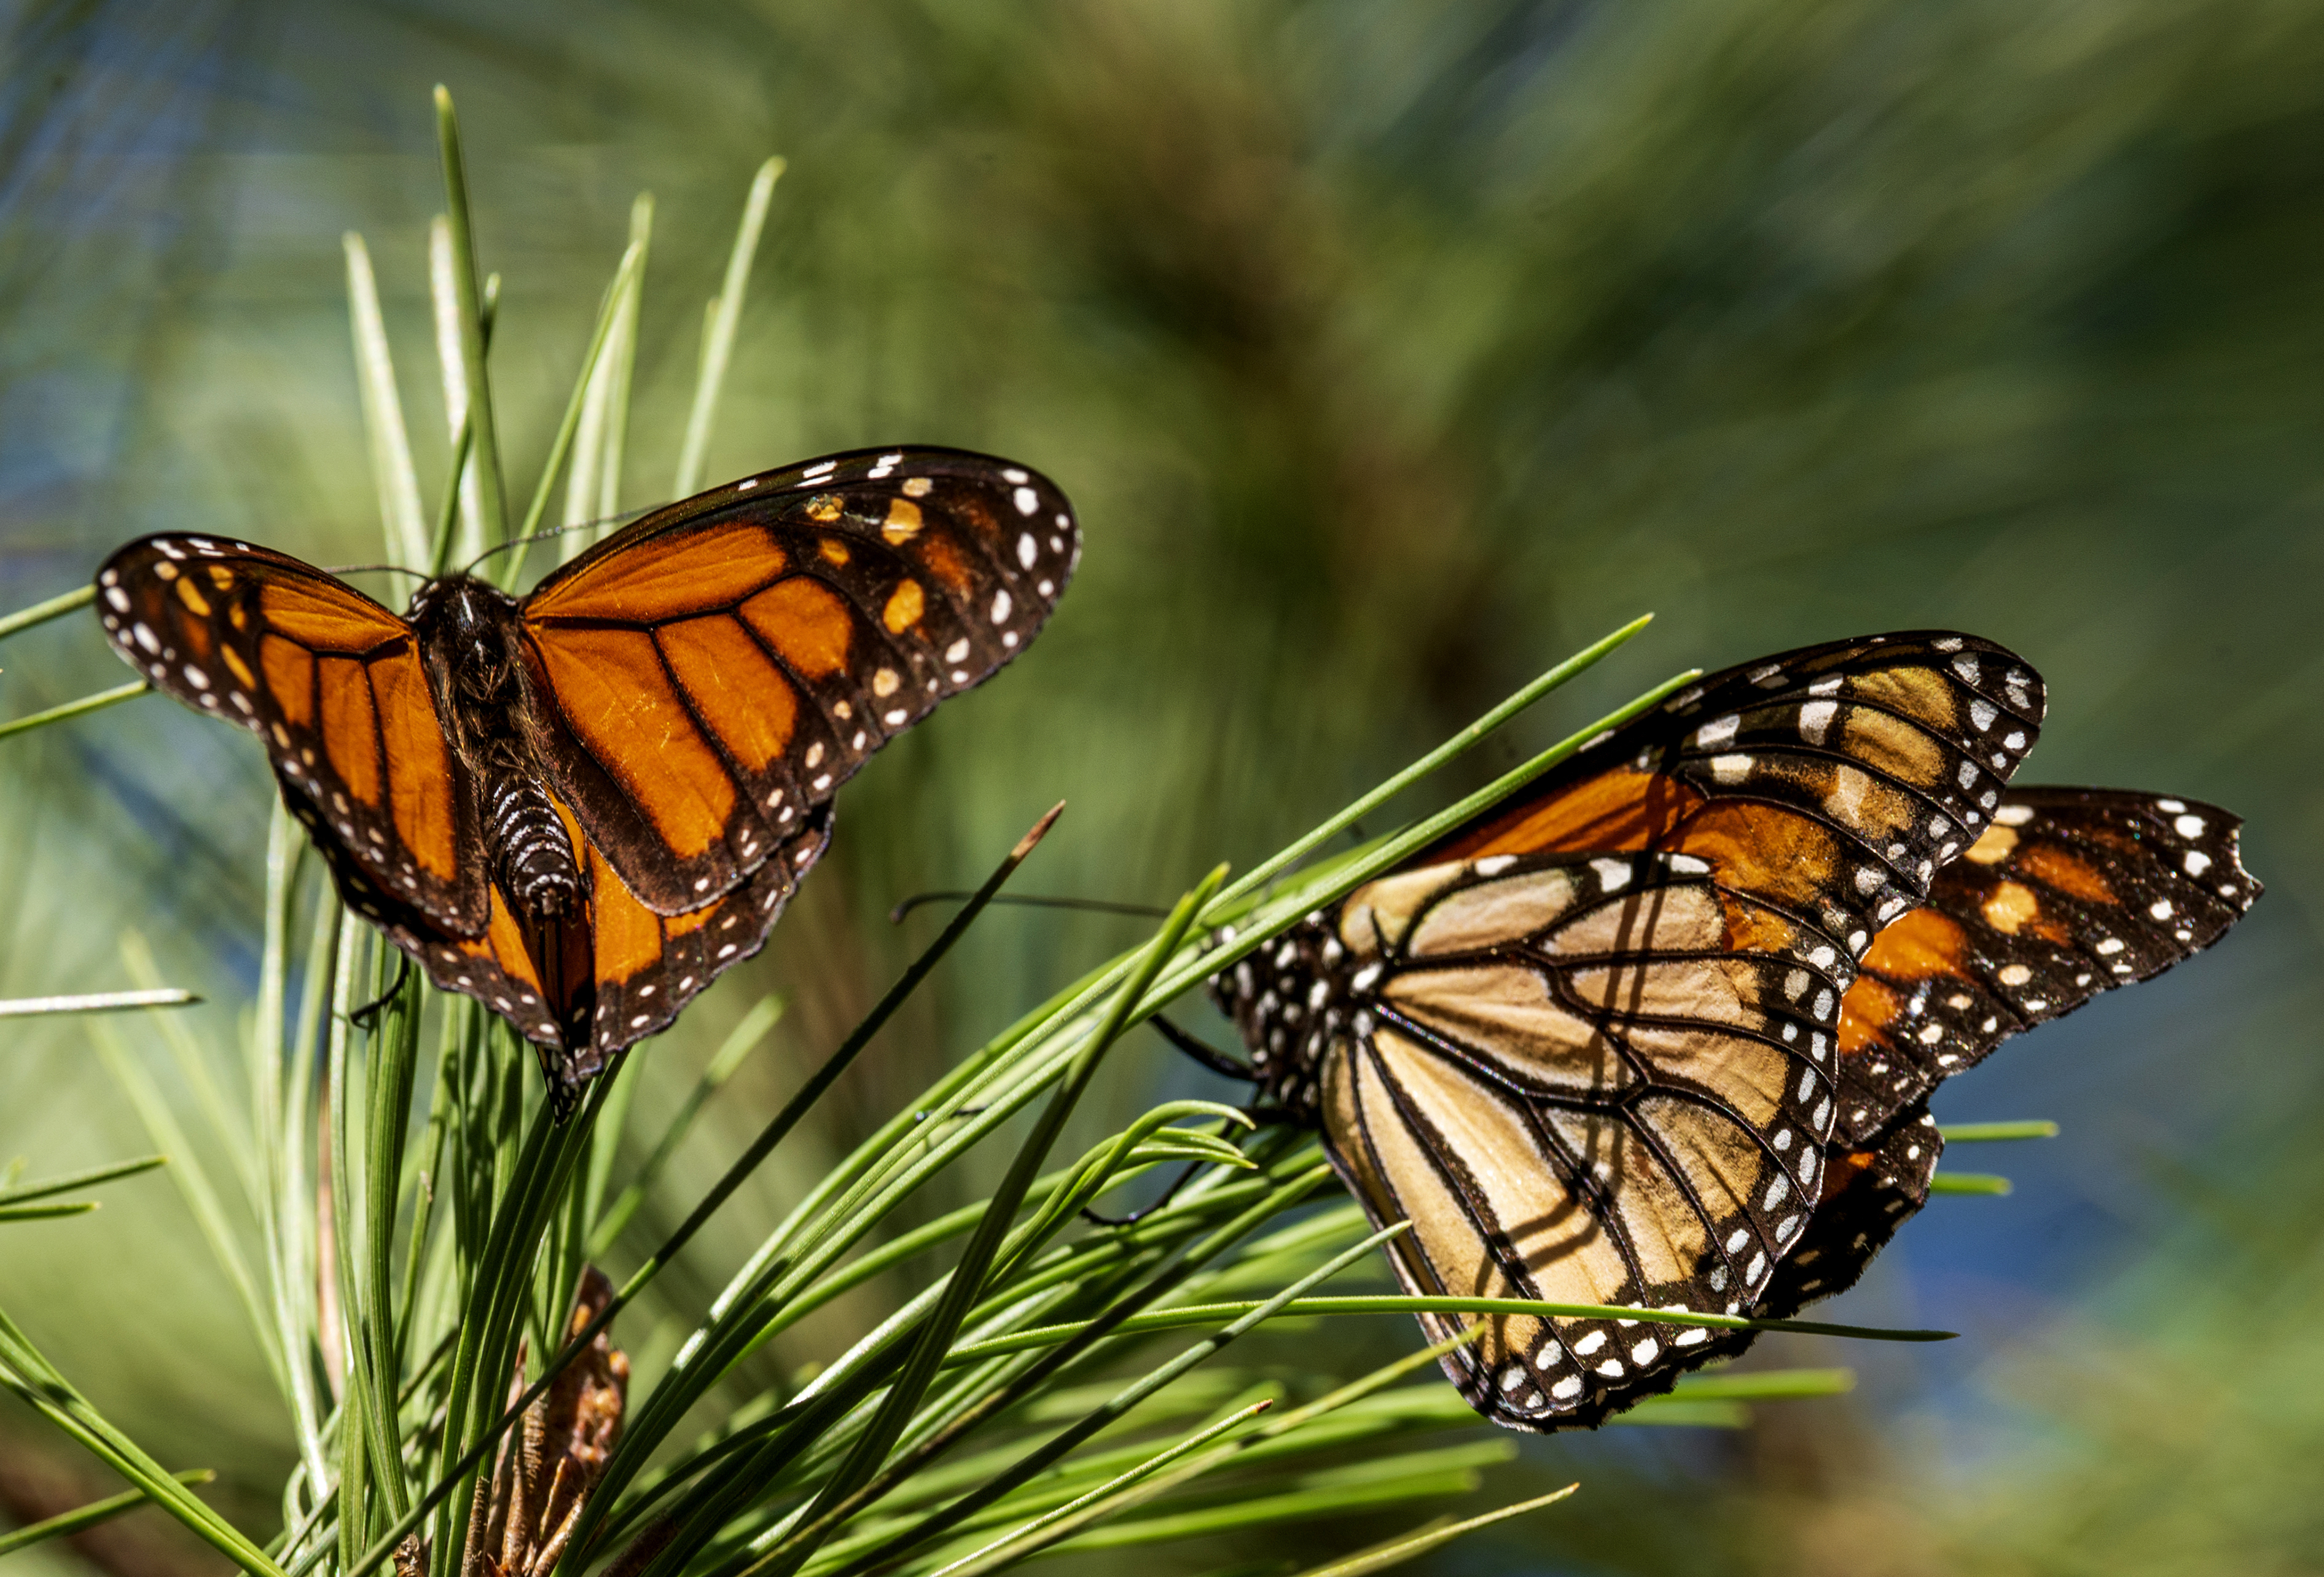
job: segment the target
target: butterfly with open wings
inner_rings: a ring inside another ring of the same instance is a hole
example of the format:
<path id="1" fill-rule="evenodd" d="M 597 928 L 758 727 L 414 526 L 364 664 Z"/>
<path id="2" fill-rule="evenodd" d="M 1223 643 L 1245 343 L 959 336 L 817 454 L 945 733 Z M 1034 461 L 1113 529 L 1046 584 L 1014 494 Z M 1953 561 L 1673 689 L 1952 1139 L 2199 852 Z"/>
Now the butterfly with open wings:
<path id="1" fill-rule="evenodd" d="M 1701 680 L 1212 981 L 1212 992 L 1244 1037 L 1265 1102 L 1321 1128 L 1329 1157 L 1376 1225 L 1409 1222 L 1390 1259 L 1407 1291 L 1780 1318 L 1846 1287 L 1926 1196 L 1942 1143 L 1925 1106 L 1930 1091 L 2015 1033 L 2167 967 L 2220 937 L 2261 890 L 2237 859 L 2237 819 L 2210 806 L 2127 791 L 2008 788 L 2040 729 L 2045 692 L 2030 666 L 1992 642 L 1941 631 L 1872 636 L 1772 656 Z M 1443 1359 L 1447 1372 L 1479 1412 L 1504 1426 L 1538 1432 L 1593 1425 L 1751 1336 L 1646 1320 L 1511 1315 Z M 1454 1335 L 1465 1316 L 1422 1314 L 1432 1341 Z"/>
<path id="2" fill-rule="evenodd" d="M 538 1050 L 560 1110 L 616 1052 L 663 1028 L 718 973 L 757 951 L 798 881 L 829 844 L 834 793 L 881 745 L 1023 650 L 1044 625 L 1077 563 L 1081 540 L 1070 506 L 1051 482 L 1009 461 L 938 447 L 846 453 L 742 479 L 647 515 L 558 569 L 521 601 L 467 574 L 428 580 L 400 615 L 322 570 L 250 543 L 183 533 L 152 535 L 120 549 L 97 575 L 100 620 L 114 648 L 157 688 L 261 736 L 288 805 L 327 859 L 346 904 L 377 926 L 446 990 L 466 993 L 504 1016 Z"/>

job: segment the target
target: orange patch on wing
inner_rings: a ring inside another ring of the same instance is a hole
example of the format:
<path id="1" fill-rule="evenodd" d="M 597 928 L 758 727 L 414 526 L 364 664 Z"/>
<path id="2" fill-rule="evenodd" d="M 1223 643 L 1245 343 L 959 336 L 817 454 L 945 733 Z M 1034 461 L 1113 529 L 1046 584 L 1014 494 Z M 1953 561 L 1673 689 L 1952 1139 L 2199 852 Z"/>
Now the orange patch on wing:
<path id="1" fill-rule="evenodd" d="M 1452 837 L 1414 859 L 1411 867 L 1499 854 L 1632 851 L 1657 847 L 1689 810 L 1704 803 L 1704 796 L 1678 779 L 1623 767 L 1540 796 L 1521 794 L 1514 803 L 1478 826 Z"/>
<path id="2" fill-rule="evenodd" d="M 954 542 L 941 533 L 933 533 L 920 540 L 914 554 L 921 566 L 955 593 L 964 597 L 973 598 L 977 589 L 977 576 L 963 558 Z"/>
<path id="3" fill-rule="evenodd" d="M 542 990 L 540 975 L 517 922 L 505 901 L 496 882 L 491 885 L 488 927 L 481 946 L 507 975 L 538 993 Z M 475 944 L 464 945 L 464 950 L 478 950 Z M 496 1001 L 491 1005 L 500 1008 Z"/>
<path id="4" fill-rule="evenodd" d="M 2013 828 L 1997 824 L 1988 826 L 1985 832 L 1961 853 L 1961 858 L 1976 864 L 1995 865 L 2005 860 L 2014 852 L 2019 841 L 2019 835 Z"/>
<path id="5" fill-rule="evenodd" d="M 1840 1054 L 1844 1056 L 1858 1053 L 1868 1047 L 1888 1044 L 1885 1030 L 1904 1009 L 1904 1002 L 1891 988 L 1869 974 L 1859 975 L 1843 996 L 1837 1037 Z"/>
<path id="6" fill-rule="evenodd" d="M 1909 912 L 1877 934 L 1862 962 L 1864 968 L 1894 978 L 1910 980 L 1964 976 L 1968 938 L 1959 924 L 1933 907 L 1924 907 Z"/>
<path id="7" fill-rule="evenodd" d="M 1774 899 L 1814 913 L 1830 887 L 1840 854 L 1835 836 L 1824 826 L 1799 814 L 1763 804 L 1723 799 L 1709 803 L 1687 817 L 1672 836 L 1658 840 L 1655 846 L 1708 860 L 1717 881 L 1757 896 Z"/>
<path id="8" fill-rule="evenodd" d="M 845 671 L 853 633 L 853 620 L 844 602 L 826 586 L 807 577 L 795 577 L 776 584 L 742 605 L 741 614 L 796 672 L 811 680 L 825 678 Z"/>
<path id="9" fill-rule="evenodd" d="M 301 727 L 311 725 L 314 716 L 314 658 L 304 649 L 281 637 L 269 634 L 260 640 L 260 659 L 269 693 L 288 721 Z"/>
<path id="10" fill-rule="evenodd" d="M 663 956 L 661 922 L 635 898 L 593 845 L 588 851 L 595 945 L 594 973 L 598 982 L 619 984 L 658 964 Z"/>
<path id="11" fill-rule="evenodd" d="M 835 566 L 844 567 L 851 561 L 852 555 L 846 544 L 841 540 L 835 538 L 824 538 L 819 542 L 818 547 L 821 557 L 827 562 Z"/>
<path id="12" fill-rule="evenodd" d="M 890 500 L 889 512 L 881 527 L 881 535 L 891 544 L 899 544 L 918 534 L 924 526 L 924 515 L 919 506 L 904 498 L 899 497 Z"/>
<path id="13" fill-rule="evenodd" d="M 241 655 L 231 647 L 221 649 L 220 657 L 239 684 L 248 690 L 257 688 L 256 676 Z"/>
<path id="14" fill-rule="evenodd" d="M 752 773 L 762 771 L 789 744 L 796 721 L 798 699 L 793 685 L 743 627 L 732 617 L 721 614 L 675 623 L 656 632 L 665 657 L 702 717 L 733 757 Z"/>
<path id="15" fill-rule="evenodd" d="M 664 671 L 651 635 L 639 631 L 566 628 L 534 632 L 533 640 L 558 701 L 574 731 L 644 811 L 672 853 L 686 861 L 700 855 L 722 835 L 734 806 L 735 787 L 715 752 L 696 726 Z"/>
<path id="16" fill-rule="evenodd" d="M 2041 914 L 2039 899 L 2031 889 L 2015 881 L 2002 881 L 1981 902 L 1980 912 L 1987 924 L 2005 935 L 2016 935 Z"/>
<path id="17" fill-rule="evenodd" d="M 704 927 L 724 908 L 724 899 L 687 914 L 663 918 L 661 922 L 666 936 L 672 938 L 685 936 Z"/>
<path id="18" fill-rule="evenodd" d="M 919 622 L 925 612 L 925 595 L 917 581 L 905 579 L 898 585 L 882 611 L 882 622 L 890 632 L 899 634 Z"/>
<path id="19" fill-rule="evenodd" d="M 2058 846 L 2037 843 L 2028 847 L 2017 862 L 2017 868 L 2034 879 L 2086 901 L 2115 905 L 2120 901 L 2100 872 Z"/>
<path id="20" fill-rule="evenodd" d="M 352 659 L 331 658 L 319 664 L 323 742 L 329 762 L 353 797 L 368 807 L 376 807 L 381 798 L 382 777 L 375 715 L 371 687 L 363 664 Z"/>
<path id="21" fill-rule="evenodd" d="M 408 625 L 385 609 L 350 590 L 299 576 L 282 576 L 265 578 L 260 586 L 260 609 L 268 624 L 281 634 L 314 651 L 357 655 L 409 634 Z"/>
<path id="22" fill-rule="evenodd" d="M 397 830 L 420 866 L 447 883 L 454 879 L 456 858 L 455 785 L 449 756 L 425 675 L 416 653 L 407 653 L 371 666 L 371 678 L 387 751 L 391 808 Z"/>
<path id="23" fill-rule="evenodd" d="M 1729 951 L 1789 954 L 1799 942 L 1799 932 L 1791 923 L 1764 907 L 1737 902 L 1721 898 L 1725 919 L 1725 943 Z"/>
<path id="24" fill-rule="evenodd" d="M 527 603 L 526 622 L 537 628 L 545 621 L 584 619 L 645 623 L 728 607 L 755 593 L 784 570 L 788 560 L 782 548 L 761 525 L 737 521 L 689 534 L 675 534 L 613 553 L 541 589 Z"/>
<path id="25" fill-rule="evenodd" d="M 174 583 L 174 588 L 181 603 L 197 617 L 207 618 L 212 613 L 211 605 L 190 578 L 180 578 Z"/>

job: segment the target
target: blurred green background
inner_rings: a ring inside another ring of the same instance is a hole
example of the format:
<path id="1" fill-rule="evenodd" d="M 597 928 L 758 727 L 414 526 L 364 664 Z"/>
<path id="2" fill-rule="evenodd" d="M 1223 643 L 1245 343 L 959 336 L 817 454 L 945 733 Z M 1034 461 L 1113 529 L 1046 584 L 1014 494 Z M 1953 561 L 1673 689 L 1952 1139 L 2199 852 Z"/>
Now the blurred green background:
<path id="1" fill-rule="evenodd" d="M 1621 1431 L 1532 1443 L 1478 1505 L 1580 1477 L 1582 1496 L 1437 1557 L 1442 1572 L 2286 1573 L 2324 1571 L 2324 1115 L 2316 910 L 2324 895 L 2324 9 L 2284 0 L 1540 0 L 503 4 L 78 0 L 10 6 L 0 98 L 0 611 L 72 587 L 119 541 L 167 526 L 240 533 L 327 564 L 377 559 L 379 522 L 349 346 L 340 232 L 369 240 L 428 495 L 448 453 L 426 298 L 425 225 L 441 203 L 426 92 L 444 80 L 462 106 L 484 266 L 506 276 L 492 365 L 516 487 L 539 466 L 640 189 L 659 200 L 624 505 L 666 496 L 708 298 L 752 169 L 787 155 L 709 464 L 713 480 L 844 446 L 918 439 L 1001 451 L 1056 477 L 1088 532 L 1082 577 L 1030 656 L 885 752 L 843 797 L 836 846 L 770 945 L 651 1049 L 640 1111 L 669 1109 L 726 1028 L 769 988 L 791 993 L 779 1035 L 709 1113 L 640 1230 L 667 1224 L 935 927 L 883 912 L 918 889 L 967 885 L 1056 798 L 1071 805 L 1025 885 L 1104 899 L 1167 900 L 1214 860 L 1263 854 L 1570 650 L 1647 609 L 1654 630 L 1469 765 L 1479 777 L 1674 669 L 1879 628 L 1951 624 L 2010 643 L 2047 675 L 2053 709 L 2028 779 L 2172 789 L 2236 809 L 2268 899 L 2216 954 L 2013 1045 L 1940 1097 L 1941 1119 L 2056 1118 L 2061 1139 L 1956 1158 L 2017 1179 L 2010 1199 L 1938 1199 L 1834 1316 L 1963 1331 L 1938 1350 L 1766 1342 L 1755 1360 L 1854 1363 L 1854 1397 L 1762 1408 L 1748 1432 Z M 241 736 L 154 699 L 0 746 L 0 996 L 119 986 L 127 927 L 211 1001 L 191 1022 L 223 1047 L 254 980 L 268 780 Z M 115 1185 L 95 1220 L 13 1228 L 0 1249 L 0 1301 L 161 1458 L 221 1468 L 218 1504 L 265 1527 L 289 1437 L 233 1299 L 164 1179 Z M 1014 912 L 988 920 L 833 1102 L 824 1137 L 779 1159 L 662 1285 L 669 1310 L 697 1307 L 818 1163 L 958 1053 L 1138 933 L 1133 921 Z M 150 1148 L 76 1025 L 0 1032 L 0 1153 L 53 1172 Z M 69 620 L 0 650 L 0 717 L 120 682 L 91 622 Z M 23 1414 L 0 1412 L 0 1510 L 110 1491 Z M 1123 1049 L 1104 1097 L 1118 1116 L 1166 1092 L 1232 1095 L 1146 1038 Z M 148 1516 L 121 1525 L 119 1570 L 213 1570 Z M 879 1286 L 798 1333 L 786 1362 L 825 1356 L 894 1292 Z M 1406 1349 L 1407 1324 L 1333 1325 L 1353 1364 Z M 648 1370 L 678 1333 L 674 1316 L 626 1330 Z"/>

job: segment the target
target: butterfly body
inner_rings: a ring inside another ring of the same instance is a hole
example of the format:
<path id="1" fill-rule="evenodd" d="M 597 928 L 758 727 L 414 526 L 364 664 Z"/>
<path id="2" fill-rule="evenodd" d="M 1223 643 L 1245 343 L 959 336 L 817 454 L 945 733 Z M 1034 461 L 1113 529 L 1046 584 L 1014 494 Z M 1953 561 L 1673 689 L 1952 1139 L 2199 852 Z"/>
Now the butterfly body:
<path id="1" fill-rule="evenodd" d="M 472 576 L 450 576 L 426 582 L 407 611 L 445 734 L 467 789 L 466 816 L 480 825 L 493 875 L 520 914 L 543 920 L 579 914 L 585 894 L 584 877 L 570 839 L 544 787 L 546 773 L 532 743 L 542 735 L 526 679 L 519 606 L 514 599 Z"/>
<path id="2" fill-rule="evenodd" d="M 2238 860 L 2236 818 L 2212 806 L 2116 790 L 2009 788 L 2044 715 L 2041 679 L 2005 648 L 1955 632 L 1875 635 L 1772 656 L 1701 680 L 1213 977 L 1210 991 L 1246 1042 L 1263 1104 L 1321 1130 L 1327 1157 L 1376 1225 L 1409 1223 L 1389 1259 L 1407 1292 L 1781 1318 L 1848 1287 L 1929 1194 L 1941 1145 L 1926 1097 L 2010 1036 L 2177 962 L 2220 937 L 2260 890 Z M 1471 1404 L 1492 1422 L 1535 1433 L 1588 1426 L 1749 1343 L 1750 1333 L 1614 1317 L 1499 1315 L 1442 1363 Z M 1432 1341 L 1454 1335 L 1460 1316 L 1420 1318 Z"/>
<path id="3" fill-rule="evenodd" d="M 1066 501 L 1048 481 L 1008 461 L 944 448 L 862 450 L 741 479 L 650 514 L 576 558 L 521 599 L 468 574 L 428 580 L 401 615 L 322 570 L 247 541 L 171 532 L 129 543 L 98 572 L 99 618 L 116 651 L 156 687 L 263 739 L 286 804 L 329 865 L 344 900 L 420 963 L 440 987 L 476 997 L 536 1045 L 560 1106 L 622 1048 L 662 1028 L 718 973 L 757 951 L 803 875 L 827 846 L 835 790 L 886 742 L 1019 654 L 1043 625 L 1078 562 L 1080 537 Z"/>

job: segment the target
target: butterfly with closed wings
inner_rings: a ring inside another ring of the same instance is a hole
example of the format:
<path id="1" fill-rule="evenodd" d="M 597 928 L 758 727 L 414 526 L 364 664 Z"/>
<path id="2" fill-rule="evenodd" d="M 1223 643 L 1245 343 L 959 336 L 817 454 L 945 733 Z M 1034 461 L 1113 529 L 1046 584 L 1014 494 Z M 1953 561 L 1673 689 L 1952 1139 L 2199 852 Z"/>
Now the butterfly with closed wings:
<path id="1" fill-rule="evenodd" d="M 1929 1092 L 2017 1032 L 2164 968 L 2218 939 L 2260 891 L 2237 858 L 2236 818 L 2209 806 L 2124 791 L 2008 788 L 2043 721 L 2045 692 L 2031 668 L 2002 647 L 1935 631 L 1865 637 L 1773 656 L 1701 680 L 1213 979 L 1211 991 L 1247 1041 L 1264 1102 L 1321 1128 L 1329 1158 L 1376 1225 L 1409 1222 L 1390 1259 L 1407 1292 L 1777 1318 L 1845 1288 L 1927 1195 L 1941 1143 L 1925 1107 Z M 1537 1433 L 1596 1425 L 1710 1359 L 1740 1351 L 1751 1334 L 1642 1320 L 1498 1315 L 1443 1363 L 1471 1404 L 1498 1424 Z M 1422 1314 L 1432 1341 L 1454 1335 L 1464 1316 Z"/>
<path id="2" fill-rule="evenodd" d="M 757 951 L 801 878 L 828 845 L 835 789 L 886 742 L 1020 652 L 1044 625 L 1077 563 L 1081 539 L 1069 504 L 1048 480 L 1009 461 L 959 451 L 910 447 L 842 454 L 740 480 L 649 514 L 562 567 L 521 601 L 467 574 L 428 580 L 400 615 L 326 572 L 248 542 L 181 533 L 150 535 L 116 551 L 97 575 L 100 620 L 115 649 L 156 687 L 262 737 L 288 807 L 325 856 L 346 905 L 378 927 L 441 987 L 484 1001 L 536 1047 L 560 1111 L 616 1052 L 665 1028 L 716 974 Z"/>

